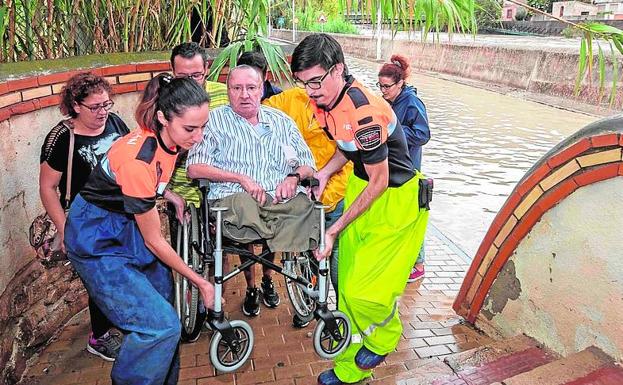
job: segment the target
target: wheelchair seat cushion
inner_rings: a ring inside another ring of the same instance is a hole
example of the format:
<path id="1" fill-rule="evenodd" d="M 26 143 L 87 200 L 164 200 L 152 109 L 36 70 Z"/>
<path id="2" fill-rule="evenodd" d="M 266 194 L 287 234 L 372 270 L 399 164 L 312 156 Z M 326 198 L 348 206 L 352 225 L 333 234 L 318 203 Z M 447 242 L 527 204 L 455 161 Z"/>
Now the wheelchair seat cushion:
<path id="1" fill-rule="evenodd" d="M 225 207 L 229 209 L 223 212 L 223 236 L 237 242 L 248 243 L 263 239 L 271 251 L 284 251 L 301 252 L 314 249 L 318 247 L 320 222 L 319 211 L 314 209 L 314 203 L 309 200 L 305 194 L 300 193 L 285 203 L 272 204 L 272 199 L 267 199 L 266 203 L 262 206 L 246 192 L 233 194 L 224 198 L 211 201 L 211 207 Z"/>

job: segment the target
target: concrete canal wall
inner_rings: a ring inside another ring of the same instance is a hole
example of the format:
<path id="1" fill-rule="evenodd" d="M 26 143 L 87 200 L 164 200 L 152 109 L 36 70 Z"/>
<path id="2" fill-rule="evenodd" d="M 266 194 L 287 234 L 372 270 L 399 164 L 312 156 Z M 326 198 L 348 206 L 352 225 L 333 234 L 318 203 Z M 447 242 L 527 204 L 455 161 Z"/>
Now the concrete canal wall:
<path id="1" fill-rule="evenodd" d="M 573 98 L 579 57 L 578 53 L 558 51 L 547 51 L 538 46 L 520 48 L 515 46 L 511 48 L 498 44 L 480 44 L 477 37 L 472 43 L 448 43 L 444 42 L 437 44 L 423 43 L 419 40 L 382 39 L 382 60 L 388 60 L 392 54 L 398 53 L 407 56 L 414 67 L 423 70 L 449 74 L 456 76 L 548 95 L 569 98 Z M 367 36 L 332 34 L 340 43 L 346 53 L 357 57 L 376 60 L 376 38 Z M 591 78 L 585 76 L 578 99 L 589 104 L 607 103 L 608 95 L 614 71 L 611 61 L 607 59 L 605 80 L 606 92 L 604 97 L 600 98 L 598 74 L 594 71 Z M 619 79 L 615 106 L 620 107 L 623 103 L 623 84 L 620 80 L 621 68 L 620 54 L 617 64 Z M 271 36 L 291 42 L 292 32 L 288 30 L 273 30 Z M 301 40 L 310 33 L 297 31 L 297 41 Z M 598 68 L 596 57 L 594 68 Z"/>

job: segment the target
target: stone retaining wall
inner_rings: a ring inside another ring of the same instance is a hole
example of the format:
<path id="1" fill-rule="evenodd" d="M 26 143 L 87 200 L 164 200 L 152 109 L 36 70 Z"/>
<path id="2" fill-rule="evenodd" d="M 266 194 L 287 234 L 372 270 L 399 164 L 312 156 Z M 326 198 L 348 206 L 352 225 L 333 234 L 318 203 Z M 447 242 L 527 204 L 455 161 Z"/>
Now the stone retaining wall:
<path id="1" fill-rule="evenodd" d="M 500 25 L 504 30 L 513 31 L 533 33 L 544 35 L 560 36 L 563 30 L 568 27 L 568 24 L 555 20 L 542 20 L 520 21 L 516 21 L 501 21 Z M 623 29 L 623 20 L 585 20 L 589 22 L 597 22 L 613 26 L 620 29 Z M 577 20 L 572 22 L 578 22 Z"/>
<path id="2" fill-rule="evenodd" d="M 407 56 L 414 67 L 423 70 L 449 74 L 468 79 L 472 79 L 538 93 L 573 99 L 579 56 L 573 53 L 551 52 L 543 51 L 536 47 L 532 49 L 507 48 L 498 46 L 479 46 L 477 36 L 475 43 L 468 45 L 442 43 L 438 44 L 423 43 L 419 41 L 395 40 L 383 39 L 382 44 L 382 58 L 387 61 L 393 53 L 399 53 Z M 376 53 L 376 42 L 374 38 L 363 36 L 332 34 L 340 43 L 346 53 L 357 57 L 374 60 Z M 594 71 L 591 81 L 587 77 L 584 81 L 578 98 L 582 101 L 591 104 L 599 104 L 600 99 L 598 74 Z M 611 62 L 607 60 L 605 81 L 607 94 L 601 99 L 606 104 L 613 74 Z M 273 30 L 273 36 L 291 42 L 291 30 Z M 623 105 L 623 85 L 620 80 L 617 88 L 616 107 Z M 310 33 L 297 31 L 298 42 Z M 621 60 L 619 59 L 619 74 L 621 74 Z M 594 69 L 598 68 L 596 59 Z"/>

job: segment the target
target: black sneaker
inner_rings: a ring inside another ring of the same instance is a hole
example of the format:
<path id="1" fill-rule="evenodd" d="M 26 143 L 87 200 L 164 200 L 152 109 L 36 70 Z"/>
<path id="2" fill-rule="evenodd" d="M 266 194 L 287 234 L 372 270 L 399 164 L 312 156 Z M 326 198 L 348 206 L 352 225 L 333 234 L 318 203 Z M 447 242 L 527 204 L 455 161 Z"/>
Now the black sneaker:
<path id="1" fill-rule="evenodd" d="M 300 318 L 296 313 L 293 317 L 292 324 L 294 328 L 298 328 L 301 329 L 307 327 L 310 323 L 310 321 L 305 321 Z"/>
<path id="2" fill-rule="evenodd" d="M 254 317 L 260 315 L 260 300 L 259 296 L 260 292 L 259 292 L 258 288 L 252 287 L 254 288 L 247 288 L 244 302 L 242 306 L 242 310 L 245 315 L 250 317 Z"/>
<path id="3" fill-rule="evenodd" d="M 87 345 L 87 351 L 107 361 L 112 362 L 117 358 L 122 342 L 122 338 L 120 334 L 109 331 L 97 339 L 93 337 L 93 332 L 90 333 Z"/>
<path id="4" fill-rule="evenodd" d="M 273 280 L 269 277 L 265 277 L 265 275 L 262 279 L 261 289 L 263 294 L 263 302 L 267 307 L 272 308 L 276 308 L 280 303 L 280 299 L 274 287 Z"/>

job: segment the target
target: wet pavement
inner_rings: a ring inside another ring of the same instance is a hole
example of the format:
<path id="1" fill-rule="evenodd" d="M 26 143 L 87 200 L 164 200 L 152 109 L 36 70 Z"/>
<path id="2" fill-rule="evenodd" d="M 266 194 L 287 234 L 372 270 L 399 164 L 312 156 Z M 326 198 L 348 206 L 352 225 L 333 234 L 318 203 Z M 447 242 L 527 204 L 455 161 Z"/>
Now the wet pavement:
<path id="1" fill-rule="evenodd" d="M 244 279 L 239 274 L 225 291 L 226 307 L 229 319 L 245 319 L 251 326 L 255 335 L 255 343 L 251 358 L 240 370 L 233 374 L 216 374 L 208 355 L 211 332 L 203 333 L 197 342 L 181 345 L 181 368 L 179 385 L 248 384 L 311 385 L 316 383 L 316 376 L 322 371 L 330 367 L 332 362 L 321 359 L 314 351 L 311 336 L 315 326 L 315 321 L 305 329 L 295 329 L 291 326 L 292 314 L 282 278 L 275 276 L 274 280 L 282 300 L 281 305 L 274 310 L 262 306 L 260 315 L 255 318 L 245 318 L 240 309 L 244 295 Z M 396 376 L 413 368 L 424 358 L 440 357 L 474 348 L 491 340 L 463 324 L 461 318 L 454 313 L 451 306 L 468 267 L 467 262 L 454 252 L 451 246 L 431 231 L 427 235 L 427 256 L 426 277 L 421 281 L 409 284 L 401 300 L 400 311 L 403 327 L 402 337 L 396 352 L 389 355 L 387 361 L 375 370 L 375 377 L 365 384 L 396 384 Z M 85 348 L 89 329 L 88 314 L 86 310 L 75 316 L 50 346 L 42 352 L 27 372 L 21 384 L 30 385 L 102 385 L 111 384 L 109 376 L 112 365 L 88 353 Z"/>

